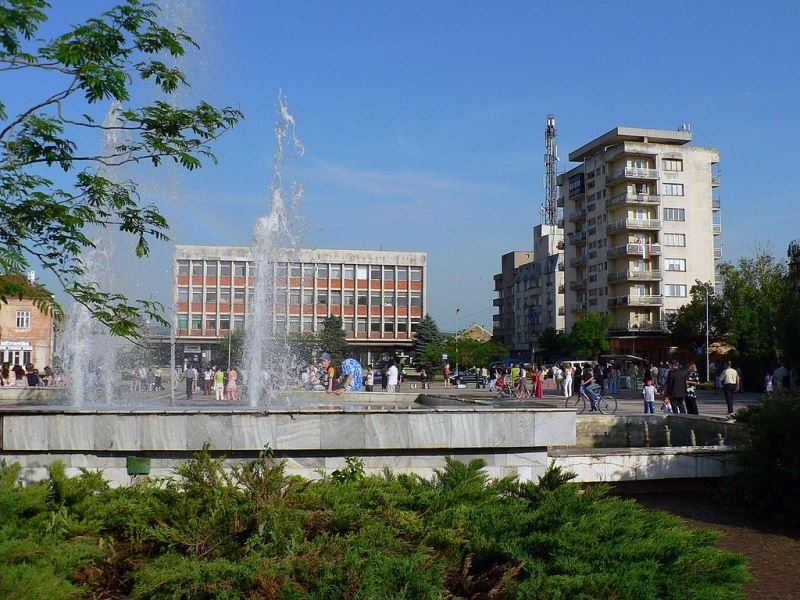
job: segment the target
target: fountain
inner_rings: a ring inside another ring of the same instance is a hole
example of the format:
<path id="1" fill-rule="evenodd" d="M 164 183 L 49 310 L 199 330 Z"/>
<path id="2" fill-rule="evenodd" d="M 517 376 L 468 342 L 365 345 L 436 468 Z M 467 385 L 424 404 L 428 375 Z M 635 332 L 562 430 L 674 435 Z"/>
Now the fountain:
<path id="1" fill-rule="evenodd" d="M 247 370 L 247 395 L 250 406 L 255 407 L 266 394 L 268 407 L 274 397 L 269 393 L 272 388 L 285 389 L 289 386 L 288 376 L 299 371 L 297 363 L 284 339 L 279 335 L 273 334 L 271 307 L 273 303 L 274 277 L 274 263 L 276 256 L 291 256 L 298 246 L 294 228 L 299 219 L 297 210 L 302 196 L 302 188 L 291 176 L 291 159 L 302 156 L 305 150 L 295 133 L 295 121 L 288 110 L 283 93 L 279 92 L 279 120 L 275 129 L 277 146 L 273 159 L 273 179 L 270 189 L 270 204 L 268 214 L 258 219 L 253 232 L 251 247 L 255 278 L 253 297 L 248 316 L 245 344 L 245 363 Z"/>

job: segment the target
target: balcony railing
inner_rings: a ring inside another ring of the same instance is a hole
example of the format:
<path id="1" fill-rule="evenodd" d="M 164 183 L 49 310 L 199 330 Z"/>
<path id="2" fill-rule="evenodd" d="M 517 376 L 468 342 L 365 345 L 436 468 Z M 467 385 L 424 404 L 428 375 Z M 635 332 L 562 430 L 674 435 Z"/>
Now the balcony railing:
<path id="1" fill-rule="evenodd" d="M 715 175 L 711 177 L 711 183 L 712 187 L 716 187 L 720 186 L 721 180 L 721 179 L 720 175 Z"/>
<path id="2" fill-rule="evenodd" d="M 716 223 L 712 225 L 712 231 L 714 235 L 720 235 L 721 233 L 721 224 L 716 224 Z"/>
<path id="3" fill-rule="evenodd" d="M 606 200 L 606 208 L 608 209 L 618 205 L 630 204 L 631 205 L 656 205 L 660 204 L 660 195 L 648 194 L 640 194 L 625 192 L 611 197 Z"/>
<path id="4" fill-rule="evenodd" d="M 557 242 L 556 247 L 559 250 L 564 250 L 565 244 L 563 239 Z"/>
<path id="5" fill-rule="evenodd" d="M 664 333 L 668 331 L 666 321 L 648 321 L 628 322 L 623 321 L 619 322 L 615 322 L 609 327 L 609 332 L 613 333 L 630 332 L 636 333 L 639 332 L 651 332 Z"/>
<path id="6" fill-rule="evenodd" d="M 623 306 L 659 306 L 663 305 L 663 297 L 660 295 L 634 295 L 628 295 L 608 298 L 608 307 L 613 308 Z"/>
<path id="7" fill-rule="evenodd" d="M 577 302 L 570 305 L 570 311 L 573 312 L 585 312 L 586 310 L 586 303 L 584 302 Z"/>
<path id="8" fill-rule="evenodd" d="M 646 259 L 651 256 L 656 256 L 661 255 L 661 246 L 658 244 L 629 243 L 618 246 L 607 248 L 607 258 L 613 258 L 626 255 L 639 255 Z"/>
<path id="9" fill-rule="evenodd" d="M 569 215 L 569 221 L 574 222 L 578 221 L 585 220 L 587 216 L 587 213 L 585 209 L 578 209 L 580 210 L 572 211 Z"/>
<path id="10" fill-rule="evenodd" d="M 573 291 L 584 289 L 586 288 L 587 284 L 586 280 L 580 279 L 582 280 L 576 280 L 570 281 L 569 285 L 569 289 Z"/>
<path id="11" fill-rule="evenodd" d="M 661 226 L 661 221 L 658 219 L 642 219 L 626 218 L 607 224 L 606 233 L 609 234 L 622 230 L 628 229 L 637 230 L 658 230 Z"/>
<path id="12" fill-rule="evenodd" d="M 654 180 L 659 179 L 660 173 L 658 169 L 628 167 L 624 167 L 613 172 L 606 176 L 606 185 L 620 178 L 631 179 L 643 179 Z"/>
<path id="13" fill-rule="evenodd" d="M 571 258 L 569 263 L 571 267 L 574 267 L 586 264 L 586 256 L 584 255 L 581 255 Z"/>
<path id="14" fill-rule="evenodd" d="M 716 198 L 712 199 L 712 209 L 715 210 L 719 210 L 721 207 L 721 201 L 719 198 Z"/>
<path id="15" fill-rule="evenodd" d="M 568 239 L 569 243 L 574 244 L 581 241 L 586 240 L 586 231 L 576 231 L 568 235 Z"/>
<path id="16" fill-rule="evenodd" d="M 723 254 L 722 251 L 723 250 L 719 248 L 715 248 L 714 251 L 714 259 L 717 260 L 721 259 Z"/>
<path id="17" fill-rule="evenodd" d="M 611 283 L 623 281 L 647 281 L 660 280 L 662 277 L 662 271 L 658 270 L 629 270 L 625 271 L 622 271 L 610 273 L 607 277 L 607 281 Z"/>

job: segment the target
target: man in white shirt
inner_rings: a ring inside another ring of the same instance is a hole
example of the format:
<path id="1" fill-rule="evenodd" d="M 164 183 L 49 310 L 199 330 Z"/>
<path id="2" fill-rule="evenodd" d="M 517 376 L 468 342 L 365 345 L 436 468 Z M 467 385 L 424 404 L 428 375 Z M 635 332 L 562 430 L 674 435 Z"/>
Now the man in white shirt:
<path id="1" fill-rule="evenodd" d="M 386 371 L 387 385 L 386 392 L 391 393 L 395 393 L 398 380 L 398 370 L 393 361 Z"/>
<path id="2" fill-rule="evenodd" d="M 724 396 L 726 401 L 728 414 L 733 414 L 733 394 L 737 389 L 739 382 L 739 376 L 737 371 L 732 366 L 731 361 L 727 361 L 725 370 L 721 373 L 720 382 L 723 387 Z"/>

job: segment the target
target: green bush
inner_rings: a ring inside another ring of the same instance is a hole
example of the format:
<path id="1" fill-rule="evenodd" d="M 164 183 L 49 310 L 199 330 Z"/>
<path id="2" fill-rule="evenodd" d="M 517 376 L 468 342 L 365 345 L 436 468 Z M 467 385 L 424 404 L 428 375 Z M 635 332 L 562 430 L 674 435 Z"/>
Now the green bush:
<path id="1" fill-rule="evenodd" d="M 715 548 L 715 533 L 689 528 L 674 516 L 643 511 L 635 502 L 610 497 L 602 486 L 582 490 L 568 474 L 551 467 L 537 484 L 488 477 L 481 459 L 466 465 L 452 459 L 430 480 L 407 474 L 365 475 L 360 460 L 350 457 L 346 468 L 313 482 L 284 474 L 284 463 L 272 461 L 268 453 L 231 471 L 207 448 L 176 470 L 176 478 L 128 488 L 110 489 L 88 473 L 72 481 L 55 468 L 50 481 L 25 487 L 16 484 L 17 467 L 0 468 L 0 596 L 27 598 L 112 597 L 185 599 L 210 598 L 395 599 L 484 598 L 674 598 L 687 599 L 741 598 L 740 586 L 748 580 L 743 558 Z"/>
<path id="2" fill-rule="evenodd" d="M 800 391 L 794 389 L 777 391 L 762 396 L 760 400 L 738 411 L 735 416 L 737 421 L 749 425 L 750 443 L 742 448 L 737 455 L 738 470 L 727 482 L 725 497 L 742 509 L 755 514 L 795 525 L 800 525 L 800 514 L 798 500 L 800 496 L 800 422 Z"/>

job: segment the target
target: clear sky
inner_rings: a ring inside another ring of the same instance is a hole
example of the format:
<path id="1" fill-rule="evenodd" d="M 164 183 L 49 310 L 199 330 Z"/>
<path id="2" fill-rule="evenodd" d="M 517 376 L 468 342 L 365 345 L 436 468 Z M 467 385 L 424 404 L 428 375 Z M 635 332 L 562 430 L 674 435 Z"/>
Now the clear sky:
<path id="1" fill-rule="evenodd" d="M 181 23 L 203 48 L 183 64 L 193 84 L 192 95 L 243 109 L 247 120 L 215 146 L 220 164 L 175 180 L 166 170 L 156 177 L 152 200 L 168 204 L 176 243 L 248 245 L 255 220 L 267 210 L 279 89 L 283 91 L 306 151 L 295 165 L 295 178 L 304 185 L 305 246 L 426 251 L 428 255 L 428 310 L 443 331 L 477 322 L 491 329 L 494 274 L 500 270 L 500 255 L 513 250 L 529 250 L 543 197 L 545 115 L 556 114 L 561 171 L 569 169 L 568 152 L 618 125 L 671 129 L 691 123 L 695 145 L 719 147 L 724 257 L 732 261 L 765 246 L 782 259 L 789 241 L 800 236 L 797 167 L 800 162 L 800 34 L 800 1 L 677 0 L 667 3 L 623 1 L 299 1 L 189 1 L 169 4 L 166 16 Z M 170 282 L 162 248 L 141 292 L 169 299 Z M 58 10 L 60 20 L 74 23 L 77 12 L 111 4 L 93 0 L 80 4 L 65 2 Z"/>

